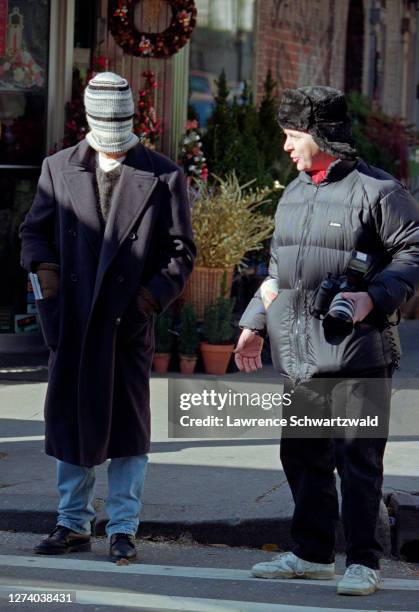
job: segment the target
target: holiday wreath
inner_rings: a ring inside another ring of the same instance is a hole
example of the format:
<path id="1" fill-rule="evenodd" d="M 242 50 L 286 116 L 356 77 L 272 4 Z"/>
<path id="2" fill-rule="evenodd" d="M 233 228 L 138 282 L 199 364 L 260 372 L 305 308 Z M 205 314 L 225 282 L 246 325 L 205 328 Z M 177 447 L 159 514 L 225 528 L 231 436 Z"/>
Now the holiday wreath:
<path id="1" fill-rule="evenodd" d="M 127 53 L 135 56 L 144 57 L 167 58 L 174 54 L 186 44 L 195 26 L 197 12 L 194 0 L 164 0 L 171 8 L 172 14 L 169 26 L 163 31 L 158 33 L 138 31 L 134 24 L 134 10 L 140 0 L 110 0 L 108 18 L 109 28 L 117 44 Z"/>

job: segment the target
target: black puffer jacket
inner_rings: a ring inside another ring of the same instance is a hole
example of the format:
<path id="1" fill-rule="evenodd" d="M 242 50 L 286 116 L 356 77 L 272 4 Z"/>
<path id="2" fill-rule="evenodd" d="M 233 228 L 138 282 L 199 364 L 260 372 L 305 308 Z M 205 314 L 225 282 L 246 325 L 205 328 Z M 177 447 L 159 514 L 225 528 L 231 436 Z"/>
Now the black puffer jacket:
<path id="1" fill-rule="evenodd" d="M 307 380 L 315 374 L 345 371 L 355 373 L 396 362 L 401 354 L 396 327 L 380 330 L 376 323 L 381 315 L 390 315 L 419 288 L 419 206 L 404 187 L 390 175 L 357 159 L 357 162 L 337 161 L 330 167 L 325 180 L 317 186 L 304 171 L 286 188 L 276 211 L 274 234 L 272 238 L 269 276 L 278 279 L 280 292 L 265 314 L 258 290 L 239 322 L 242 327 L 262 329 L 266 326 L 270 338 L 273 364 L 285 376 L 297 382 Z M 328 344 L 325 340 L 321 321 L 310 315 L 309 308 L 314 291 L 329 272 L 334 276 L 343 274 L 354 249 L 370 254 L 374 259 L 382 257 L 381 271 L 373 279 L 367 289 L 375 305 L 373 313 L 355 327 L 355 331 L 338 346 Z"/>

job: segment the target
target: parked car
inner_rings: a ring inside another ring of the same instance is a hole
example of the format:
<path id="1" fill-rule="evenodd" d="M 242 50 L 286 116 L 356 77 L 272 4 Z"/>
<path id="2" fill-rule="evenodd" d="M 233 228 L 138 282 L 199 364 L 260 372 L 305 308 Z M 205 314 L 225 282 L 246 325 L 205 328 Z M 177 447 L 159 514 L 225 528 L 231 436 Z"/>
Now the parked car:
<path id="1" fill-rule="evenodd" d="M 189 102 L 189 106 L 193 109 L 196 114 L 198 118 L 199 128 L 205 130 L 209 118 L 212 114 L 215 102 L 213 95 L 204 94 L 200 94 L 195 92 L 190 95 Z"/>
<path id="2" fill-rule="evenodd" d="M 216 93 L 217 88 L 215 82 L 217 78 L 215 74 L 203 71 L 191 70 L 189 76 L 189 90 L 191 94 L 196 93 L 200 94 L 204 94 L 214 96 Z"/>

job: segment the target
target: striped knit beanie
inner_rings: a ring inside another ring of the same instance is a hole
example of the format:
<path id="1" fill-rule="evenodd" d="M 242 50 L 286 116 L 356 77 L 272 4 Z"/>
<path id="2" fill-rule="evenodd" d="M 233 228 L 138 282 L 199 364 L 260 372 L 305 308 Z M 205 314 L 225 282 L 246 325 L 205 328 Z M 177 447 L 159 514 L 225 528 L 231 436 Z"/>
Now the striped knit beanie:
<path id="1" fill-rule="evenodd" d="M 87 133 L 86 139 L 92 148 L 103 153 L 110 153 L 125 152 L 137 144 L 139 139 L 133 132 L 134 102 L 131 90 L 127 80 L 111 72 L 103 72 L 98 74 L 88 82 L 84 94 L 84 102 L 87 121 L 91 131 Z"/>

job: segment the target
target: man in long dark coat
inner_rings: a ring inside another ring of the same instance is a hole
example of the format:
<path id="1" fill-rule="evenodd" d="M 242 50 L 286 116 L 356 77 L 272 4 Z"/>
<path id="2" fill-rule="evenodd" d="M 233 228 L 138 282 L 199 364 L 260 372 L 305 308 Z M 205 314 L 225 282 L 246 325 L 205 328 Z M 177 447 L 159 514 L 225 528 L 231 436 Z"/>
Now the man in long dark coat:
<path id="1" fill-rule="evenodd" d="M 140 506 L 150 440 L 150 412 L 149 379 L 154 348 L 154 314 L 162 312 L 179 296 L 192 269 L 196 253 L 184 177 L 180 169 L 167 158 L 142 146 L 133 132 L 134 101 L 128 81 L 108 71 L 89 80 L 84 99 L 87 119 L 91 129 L 83 142 L 44 159 L 35 200 L 20 229 L 22 242 L 21 263 L 28 272 L 37 272 L 44 297 L 36 302 L 45 340 L 50 349 L 48 386 L 45 403 L 46 453 L 57 458 L 57 477 L 60 497 L 57 526 L 35 549 L 40 554 L 53 554 L 90 549 L 90 525 L 94 515 L 92 504 L 95 466 L 109 458 L 107 511 L 109 519 L 106 530 L 110 540 L 110 553 L 113 559 L 136 556 L 134 537 L 138 527 Z"/>
<path id="2" fill-rule="evenodd" d="M 269 578 L 334 578 L 335 534 L 339 510 L 334 471 L 336 466 L 341 477 L 342 517 L 346 540 L 347 570 L 338 585 L 338 594 L 369 595 L 379 587 L 379 563 L 382 547 L 376 536 L 383 477 L 383 457 L 386 444 L 391 396 L 391 378 L 400 356 L 398 334 L 393 322 L 395 312 L 419 287 L 419 206 L 400 182 L 386 172 L 370 166 L 356 156 L 345 99 L 343 93 L 330 87 L 314 86 L 285 91 L 280 105 L 278 120 L 286 136 L 284 147 L 300 172 L 297 178 L 288 185 L 277 208 L 268 277 L 251 301 L 240 322 L 243 329 L 236 351 L 236 364 L 248 373 L 261 367 L 262 334 L 267 327 L 274 366 L 285 378 L 285 391 L 293 394 L 291 404 L 283 410 L 283 416 L 332 416 L 336 413 L 355 417 L 367 413 L 379 417 L 379 429 L 375 432 L 374 427 L 345 436 L 344 429 L 322 437 L 311 430 L 296 438 L 301 433 L 289 427 L 282 431 L 281 460 L 295 503 L 292 527 L 295 548 L 253 568 L 253 576 Z M 354 268 L 353 278 L 364 267 L 368 281 L 343 292 L 342 316 L 347 316 L 349 305 L 354 326 L 346 337 L 331 337 L 313 309 L 314 293 L 328 276 L 339 277 Z"/>

